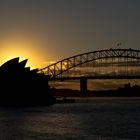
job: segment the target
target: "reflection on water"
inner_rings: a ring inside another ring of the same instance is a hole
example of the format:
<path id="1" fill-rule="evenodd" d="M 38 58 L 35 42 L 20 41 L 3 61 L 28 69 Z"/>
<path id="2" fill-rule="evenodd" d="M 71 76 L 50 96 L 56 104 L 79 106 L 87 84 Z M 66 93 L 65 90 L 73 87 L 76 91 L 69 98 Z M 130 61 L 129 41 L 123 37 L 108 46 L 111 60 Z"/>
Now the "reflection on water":
<path id="1" fill-rule="evenodd" d="M 9 108 L 0 108 L 0 139 L 3 140 L 61 140 L 76 140 L 78 139 L 89 140 L 140 140 L 140 100 L 132 99 L 102 99 L 95 99 L 87 103 L 62 104 L 56 104 L 53 106 L 46 107 L 26 108 L 19 109 Z"/>

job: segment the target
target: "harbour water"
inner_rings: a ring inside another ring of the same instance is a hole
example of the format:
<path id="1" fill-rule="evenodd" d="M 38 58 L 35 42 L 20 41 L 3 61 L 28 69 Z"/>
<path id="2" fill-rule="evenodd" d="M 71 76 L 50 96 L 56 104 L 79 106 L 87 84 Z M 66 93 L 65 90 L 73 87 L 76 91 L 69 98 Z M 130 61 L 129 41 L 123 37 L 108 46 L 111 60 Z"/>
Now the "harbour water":
<path id="1" fill-rule="evenodd" d="M 77 103 L 56 104 L 52 106 L 44 107 L 39 107 L 17 108 L 8 108 L 0 107 L 0 140 L 78 140 L 136 140 L 140 140 L 140 99 L 134 98 L 93 98 L 91 99 L 77 99 Z"/>

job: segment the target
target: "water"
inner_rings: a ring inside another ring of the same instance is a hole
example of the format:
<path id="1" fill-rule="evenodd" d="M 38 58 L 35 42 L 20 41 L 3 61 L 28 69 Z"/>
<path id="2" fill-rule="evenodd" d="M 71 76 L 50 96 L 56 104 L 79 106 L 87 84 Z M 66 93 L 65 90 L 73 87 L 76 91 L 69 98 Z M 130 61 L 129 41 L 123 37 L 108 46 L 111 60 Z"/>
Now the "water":
<path id="1" fill-rule="evenodd" d="M 97 99 L 87 100 L 78 103 L 68 104 L 56 104 L 52 106 L 46 107 L 22 108 L 17 109 L 13 108 L 0 108 L 0 140 L 78 140 L 136 140 L 140 140 L 140 99 L 110 99 L 104 98 L 106 99 Z"/>

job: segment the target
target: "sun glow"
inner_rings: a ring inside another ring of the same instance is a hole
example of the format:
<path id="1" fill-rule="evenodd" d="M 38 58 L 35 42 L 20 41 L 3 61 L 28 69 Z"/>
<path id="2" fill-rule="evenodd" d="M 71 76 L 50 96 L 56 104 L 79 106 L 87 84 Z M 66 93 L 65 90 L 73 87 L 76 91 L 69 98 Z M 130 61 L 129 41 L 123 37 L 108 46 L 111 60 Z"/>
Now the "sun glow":
<path id="1" fill-rule="evenodd" d="M 1 47 L 0 49 L 1 53 L 0 58 L 0 63 L 2 64 L 11 59 L 16 57 L 20 57 L 20 61 L 25 60 L 23 59 L 28 59 L 27 65 L 25 66 L 30 67 L 32 68 L 30 69 L 39 68 L 40 62 L 41 62 L 40 58 L 42 57 L 40 57 L 41 53 L 40 56 L 37 52 L 37 50 L 35 50 L 35 48 L 32 44 L 27 42 L 23 43 L 24 42 L 7 41 L 8 42 L 4 42 Z"/>

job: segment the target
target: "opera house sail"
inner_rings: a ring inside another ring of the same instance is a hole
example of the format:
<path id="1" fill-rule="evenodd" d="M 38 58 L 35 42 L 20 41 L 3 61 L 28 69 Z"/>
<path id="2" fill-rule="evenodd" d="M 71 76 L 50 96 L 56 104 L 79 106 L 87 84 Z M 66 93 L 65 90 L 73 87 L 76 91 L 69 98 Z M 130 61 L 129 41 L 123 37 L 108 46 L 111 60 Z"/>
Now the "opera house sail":
<path id="1" fill-rule="evenodd" d="M 0 105 L 44 105 L 49 105 L 54 103 L 55 99 L 52 94 L 51 94 L 49 85 L 48 84 L 48 76 L 40 73 L 38 73 L 38 69 L 35 69 L 31 70 L 30 67 L 25 67 L 28 60 L 28 59 L 19 62 L 19 57 L 15 58 L 14 58 L 1 65 L 0 70 Z"/>

